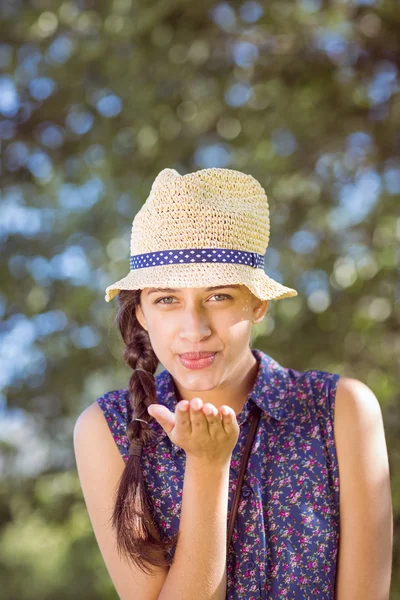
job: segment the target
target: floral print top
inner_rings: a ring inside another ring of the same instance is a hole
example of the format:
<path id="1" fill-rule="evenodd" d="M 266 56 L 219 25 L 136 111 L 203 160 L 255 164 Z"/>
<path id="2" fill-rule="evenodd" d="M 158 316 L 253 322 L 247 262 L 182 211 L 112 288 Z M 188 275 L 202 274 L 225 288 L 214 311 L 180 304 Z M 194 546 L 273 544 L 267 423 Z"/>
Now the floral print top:
<path id="1" fill-rule="evenodd" d="M 251 349 L 259 365 L 257 376 L 243 408 L 237 416 L 240 435 L 231 457 L 228 509 L 228 519 L 233 502 L 240 462 L 250 425 L 252 404 L 257 404 L 262 410 L 243 483 L 231 546 L 227 558 L 227 600 L 334 600 L 339 534 L 339 481 L 338 464 L 334 440 L 333 422 L 336 388 L 340 375 L 318 370 L 299 371 L 284 367 L 259 349 Z M 185 465 L 185 451 L 173 443 L 155 419 L 150 425 L 158 436 L 143 451 L 140 459 L 147 492 L 154 506 L 154 519 L 163 540 L 178 532 Z M 97 400 L 124 461 L 128 460 L 129 443 L 126 434 L 126 426 L 132 415 L 127 388 L 107 392 Z M 177 401 L 172 375 L 165 369 L 155 377 L 158 401 L 173 411 Z"/>

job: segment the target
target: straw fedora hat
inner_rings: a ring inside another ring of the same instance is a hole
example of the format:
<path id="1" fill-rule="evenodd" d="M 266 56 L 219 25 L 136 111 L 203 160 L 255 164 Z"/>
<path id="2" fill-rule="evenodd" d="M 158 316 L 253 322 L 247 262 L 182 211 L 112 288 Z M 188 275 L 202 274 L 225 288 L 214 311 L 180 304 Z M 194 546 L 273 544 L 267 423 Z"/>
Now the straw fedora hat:
<path id="1" fill-rule="evenodd" d="M 260 300 L 281 299 L 297 295 L 297 291 L 281 284 L 269 277 L 264 270 L 264 256 L 268 245 L 270 233 L 269 207 L 266 193 L 260 183 L 252 176 L 239 171 L 223 168 L 206 168 L 182 176 L 175 169 L 165 168 L 156 176 L 147 200 L 133 219 L 130 244 L 130 270 L 127 275 L 106 288 L 105 300 L 109 302 L 122 290 L 135 290 L 147 287 L 208 287 L 227 284 L 244 284 Z"/>

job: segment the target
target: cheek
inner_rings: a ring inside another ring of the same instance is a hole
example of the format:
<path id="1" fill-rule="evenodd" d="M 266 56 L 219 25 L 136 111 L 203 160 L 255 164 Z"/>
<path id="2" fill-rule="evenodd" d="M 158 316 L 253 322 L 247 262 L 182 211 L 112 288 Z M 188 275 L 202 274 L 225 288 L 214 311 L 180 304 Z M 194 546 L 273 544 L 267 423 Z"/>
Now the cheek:
<path id="1" fill-rule="evenodd" d="M 155 316 L 152 316 L 150 321 L 151 325 L 148 329 L 149 337 L 161 344 L 163 340 L 167 340 L 174 335 L 175 328 L 173 320 L 164 315 L 159 315 Z"/>
<path id="2" fill-rule="evenodd" d="M 247 315 L 242 314 L 240 315 L 235 315 L 223 321 L 219 321 L 218 326 L 218 331 L 225 331 L 227 335 L 238 338 L 248 335 L 250 331 L 251 333 L 252 324 Z"/>

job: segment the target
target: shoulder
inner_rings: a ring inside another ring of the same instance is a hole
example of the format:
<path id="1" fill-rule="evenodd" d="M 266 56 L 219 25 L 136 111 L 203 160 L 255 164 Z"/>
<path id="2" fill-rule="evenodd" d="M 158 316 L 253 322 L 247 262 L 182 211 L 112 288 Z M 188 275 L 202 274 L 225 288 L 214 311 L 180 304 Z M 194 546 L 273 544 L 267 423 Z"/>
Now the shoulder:
<path id="1" fill-rule="evenodd" d="M 374 446 L 376 452 L 382 455 L 386 453 L 383 418 L 379 401 L 373 391 L 365 383 L 353 378 L 340 376 L 337 383 L 336 390 L 334 412 L 334 435 L 339 465 L 343 477 L 347 473 L 352 477 L 351 464 L 355 470 L 361 466 L 361 461 L 373 458 L 369 454 Z M 379 463 L 376 459 L 370 469 L 379 468 Z"/>
<path id="2" fill-rule="evenodd" d="M 119 462 L 121 458 L 126 461 L 128 457 L 129 443 L 126 433 L 126 426 L 119 425 L 99 401 L 104 397 L 100 397 L 84 408 L 75 421 L 73 428 L 73 441 L 74 449 L 77 460 L 86 462 L 99 456 L 100 448 L 105 454 L 110 455 L 112 460 Z"/>
<path id="3" fill-rule="evenodd" d="M 104 413 L 97 399 L 82 410 L 82 411 L 78 416 L 74 424 L 73 433 L 74 441 L 82 441 L 82 443 L 90 443 L 97 435 L 100 431 L 109 433 L 108 432 L 109 427 L 105 418 L 104 417 Z"/>
<path id="4" fill-rule="evenodd" d="M 365 383 L 353 378 L 340 376 L 337 381 L 335 401 L 335 426 L 345 430 L 355 427 L 360 431 L 367 429 L 375 423 L 382 421 L 382 413 L 380 404 L 375 394 Z"/>
<path id="5" fill-rule="evenodd" d="M 110 435 L 109 426 L 104 418 L 104 414 L 96 400 L 82 411 L 76 419 L 73 429 L 73 440 L 75 455 L 78 467 L 81 468 L 84 464 L 88 468 L 93 467 L 93 460 L 104 450 L 106 455 L 112 454 L 114 461 L 118 454 L 117 450 Z"/>
<path id="6" fill-rule="evenodd" d="M 85 408 L 77 418 L 74 429 L 74 437 L 84 440 L 81 442 L 85 444 L 90 440 L 96 439 L 100 431 L 107 444 L 111 438 L 124 460 L 127 460 L 128 456 L 129 442 L 126 433 L 126 429 L 132 413 L 127 393 L 127 389 L 124 388 L 107 392 L 98 398 L 91 404 Z"/>

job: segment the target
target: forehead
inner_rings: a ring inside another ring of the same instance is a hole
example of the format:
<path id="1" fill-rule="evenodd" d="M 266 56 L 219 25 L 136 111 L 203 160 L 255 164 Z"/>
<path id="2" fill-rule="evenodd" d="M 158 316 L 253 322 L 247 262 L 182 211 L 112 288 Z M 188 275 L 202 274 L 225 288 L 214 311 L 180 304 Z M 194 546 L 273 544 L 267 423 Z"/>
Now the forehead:
<path id="1" fill-rule="evenodd" d="M 144 288 L 144 291 L 149 295 L 155 293 L 166 293 L 164 292 L 173 293 L 184 293 L 191 289 L 199 293 L 208 292 L 218 290 L 241 290 L 244 286 L 240 284 L 228 284 L 226 285 L 222 285 L 209 287 L 187 288 L 171 288 L 167 287 L 161 288 L 153 288 L 155 287 L 148 288 Z"/>

